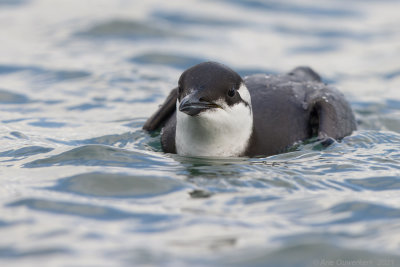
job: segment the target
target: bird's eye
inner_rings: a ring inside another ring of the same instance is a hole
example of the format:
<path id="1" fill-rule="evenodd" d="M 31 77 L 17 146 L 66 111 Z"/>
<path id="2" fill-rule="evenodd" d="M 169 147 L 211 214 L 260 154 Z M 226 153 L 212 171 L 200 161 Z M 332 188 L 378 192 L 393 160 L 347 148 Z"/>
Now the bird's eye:
<path id="1" fill-rule="evenodd" d="M 232 88 L 228 91 L 228 96 L 231 97 L 233 97 L 235 94 L 235 90 L 236 89 Z"/>

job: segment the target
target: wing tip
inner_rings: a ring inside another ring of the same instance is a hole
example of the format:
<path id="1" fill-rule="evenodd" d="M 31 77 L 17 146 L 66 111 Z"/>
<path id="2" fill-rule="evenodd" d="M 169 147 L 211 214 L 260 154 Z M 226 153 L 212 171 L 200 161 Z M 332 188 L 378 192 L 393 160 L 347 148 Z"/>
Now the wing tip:
<path id="1" fill-rule="evenodd" d="M 175 105 L 177 97 L 177 90 L 176 88 L 170 91 L 170 93 L 164 102 L 154 114 L 149 118 L 147 120 L 142 127 L 142 129 L 150 132 L 151 131 L 157 130 L 159 128 L 168 120 L 175 110 Z"/>

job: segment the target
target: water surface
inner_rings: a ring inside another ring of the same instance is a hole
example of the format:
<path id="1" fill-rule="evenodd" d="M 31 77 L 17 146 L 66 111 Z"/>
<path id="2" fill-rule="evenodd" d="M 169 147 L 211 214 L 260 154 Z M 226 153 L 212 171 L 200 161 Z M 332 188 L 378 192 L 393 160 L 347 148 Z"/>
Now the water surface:
<path id="1" fill-rule="evenodd" d="M 194 266 L 329 266 L 391 266 L 400 266 L 400 26 L 398 1 L 331 0 L 327 1 L 264 1 L 260 0 L 182 1 L 88 1 L 0 0 L 0 121 L 0 261 L 2 266 L 131 266 L 135 265 Z M 281 73 L 300 65 L 308 65 L 318 71 L 325 81 L 334 84 L 346 95 L 356 113 L 358 131 L 326 148 L 315 142 L 302 144 L 291 152 L 266 158 L 190 158 L 161 152 L 158 132 L 149 134 L 141 130 L 142 125 L 176 84 L 180 74 L 185 68 L 206 60 L 219 61 L 230 66 L 242 75 L 253 73 Z"/>

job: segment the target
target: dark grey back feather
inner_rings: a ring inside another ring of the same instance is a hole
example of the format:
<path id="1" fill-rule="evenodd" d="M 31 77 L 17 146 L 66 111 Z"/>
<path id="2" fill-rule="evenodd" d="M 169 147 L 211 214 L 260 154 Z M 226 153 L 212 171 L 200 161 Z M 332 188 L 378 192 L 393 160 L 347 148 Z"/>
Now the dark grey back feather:
<path id="1" fill-rule="evenodd" d="M 307 66 L 301 66 L 297 67 L 287 74 L 289 76 L 294 76 L 299 79 L 306 81 L 313 81 L 320 82 L 322 81 L 320 75 L 314 71 L 314 70 Z"/>

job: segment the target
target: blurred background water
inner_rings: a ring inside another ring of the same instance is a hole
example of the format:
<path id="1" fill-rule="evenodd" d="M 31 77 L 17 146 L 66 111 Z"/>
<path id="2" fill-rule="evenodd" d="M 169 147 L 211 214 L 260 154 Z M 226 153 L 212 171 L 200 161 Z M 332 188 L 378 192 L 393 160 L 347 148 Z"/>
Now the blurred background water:
<path id="1" fill-rule="evenodd" d="M 329 0 L 323 1 L 301 0 L 231 0 L 209 1 L 150 0 L 140 1 L 0 0 L 0 262 L 2 266 L 131 266 L 139 265 L 190 266 L 212 265 L 267 266 L 334 266 L 371 266 L 400 266 L 400 2 L 395 0 Z M 188 67 L 205 60 L 220 61 L 242 74 L 285 72 L 298 65 L 309 65 L 345 94 L 355 111 L 359 129 L 351 136 L 324 149 L 314 143 L 300 145 L 295 151 L 267 158 L 203 159 L 183 157 L 161 153 L 158 133 L 149 134 L 141 130 L 143 123 L 175 85 L 182 71 Z"/>

